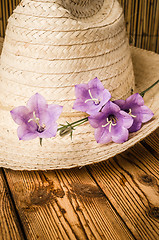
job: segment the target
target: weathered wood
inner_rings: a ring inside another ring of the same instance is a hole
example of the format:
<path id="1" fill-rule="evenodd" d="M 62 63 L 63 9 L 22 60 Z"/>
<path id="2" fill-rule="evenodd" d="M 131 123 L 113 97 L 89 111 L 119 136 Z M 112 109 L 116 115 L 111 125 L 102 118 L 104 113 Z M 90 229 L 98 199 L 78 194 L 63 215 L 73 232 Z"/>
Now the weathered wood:
<path id="1" fill-rule="evenodd" d="M 0 169 L 0 239 L 5 240 L 22 240 L 23 238 L 23 236 L 19 223 L 11 198 L 9 194 L 8 188 L 3 174 L 2 169 Z"/>
<path id="2" fill-rule="evenodd" d="M 2 11 L 2 4 L 0 4 L 0 36 L 4 36 L 3 25 Z"/>
<path id="3" fill-rule="evenodd" d="M 159 141 L 159 129 L 143 141 L 122 154 L 109 161 L 93 165 L 86 168 L 57 171 L 40 172 L 15 171 L 5 170 L 8 182 L 22 223 L 26 233 L 27 239 L 118 239 L 149 239 L 158 239 L 159 235 L 159 202 L 158 183 L 159 175 L 158 171 Z"/>
<path id="4" fill-rule="evenodd" d="M 124 153 L 115 157 L 116 158 L 111 159 L 109 163 L 103 163 L 94 165 L 89 167 L 90 172 L 99 185 L 102 189 L 110 201 L 113 207 L 114 207 L 125 223 L 132 232 L 137 239 L 148 239 L 159 239 L 159 198 L 158 183 L 159 175 L 158 168 L 159 160 L 157 157 L 159 154 L 159 138 L 158 134 L 154 133 L 146 140 L 143 141 L 147 143 L 147 147 L 150 143 L 150 145 L 153 150 L 153 154 L 148 151 L 142 144 L 138 144 Z"/>
<path id="5" fill-rule="evenodd" d="M 3 38 L 0 38 L 0 54 L 1 54 L 3 43 Z"/>
<path id="6" fill-rule="evenodd" d="M 74 239 L 94 239 L 123 240 L 134 239 L 134 237 L 113 208 L 107 198 L 93 180 L 85 168 L 80 169 L 76 169 L 61 171 L 35 172 L 5 170 L 6 176 L 22 222 L 26 233 L 27 239 Z"/>
<path id="7" fill-rule="evenodd" d="M 151 154 L 155 156 L 156 159 L 159 159 L 159 128 L 154 132 L 156 133 L 149 136 L 144 140 L 141 143 Z M 158 173 L 159 175 L 159 170 Z"/>

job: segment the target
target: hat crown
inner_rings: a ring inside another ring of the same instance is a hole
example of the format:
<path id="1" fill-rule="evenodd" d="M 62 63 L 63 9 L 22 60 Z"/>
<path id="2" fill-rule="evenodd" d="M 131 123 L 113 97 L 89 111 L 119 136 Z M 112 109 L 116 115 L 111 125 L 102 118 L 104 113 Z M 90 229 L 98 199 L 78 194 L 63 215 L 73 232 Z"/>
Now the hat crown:
<path id="1" fill-rule="evenodd" d="M 134 78 L 129 47 L 126 35 L 122 10 L 119 4 L 116 0 L 101 0 L 97 1 L 91 0 L 80 1 L 74 0 L 39 0 L 32 1 L 30 0 L 22 0 L 22 1 L 9 19 L 1 58 L 2 74 L 3 80 L 0 87 L 4 90 L 0 100 L 4 105 L 13 106 L 23 105 L 32 95 L 38 92 L 44 96 L 47 100 L 64 106 L 64 113 L 76 112 L 72 108 L 75 98 L 74 89 L 74 85 L 87 82 L 96 77 L 100 79 L 105 87 L 112 93 L 112 99 L 125 98 L 131 94 L 131 90 L 134 86 Z M 81 17 L 80 13 L 85 13 L 92 8 L 88 17 Z M 78 10 L 83 8 L 83 12 Z"/>
<path id="2" fill-rule="evenodd" d="M 152 97 L 148 97 L 149 106 L 155 114 L 155 118 L 139 132 L 132 135 L 130 141 L 122 145 L 113 143 L 102 145 L 96 143 L 94 136 L 94 131 L 88 122 L 76 128 L 72 141 L 68 134 L 63 139 L 58 133 L 54 139 L 45 139 L 42 147 L 40 146 L 38 138 L 28 141 L 19 141 L 17 135 L 17 126 L 11 117 L 10 112 L 13 108 L 20 106 L 25 106 L 28 101 L 35 93 L 39 93 L 47 100 L 48 104 L 58 104 L 63 106 L 63 111 L 57 123 L 64 125 L 67 121 L 71 123 L 85 117 L 84 113 L 75 111 L 72 108 L 75 98 L 74 85 L 82 83 L 87 83 L 97 76 L 102 83 L 111 93 L 113 99 L 122 99 L 129 96 L 134 86 L 134 77 L 131 57 L 125 31 L 124 20 L 122 10 L 119 4 L 116 0 L 104 0 L 96 12 L 90 16 L 75 15 L 69 4 L 69 1 L 59 0 L 22 0 L 9 19 L 1 59 L 0 98 L 0 127 L 1 131 L 0 144 L 0 166 L 16 169 L 25 169 L 30 170 L 41 169 L 56 169 L 80 166 L 105 160 L 125 150 L 157 128 L 159 121 L 158 95 L 159 91 L 150 92 Z M 140 92 L 158 79 L 158 56 L 138 49 L 132 48 L 133 63 L 135 74 L 135 83 L 137 87 L 136 91 Z M 82 1 L 76 5 L 76 13 L 79 13 L 78 9 L 82 7 Z M 89 2 L 93 4 L 93 0 L 85 2 L 89 10 Z M 39 121 L 35 113 L 33 115 L 36 121 Z M 93 94 L 90 90 L 90 98 L 94 98 Z M 31 117 L 29 121 L 35 120 Z M 80 10 L 81 13 L 86 12 Z M 146 94 L 146 97 L 151 95 Z"/>
<path id="3" fill-rule="evenodd" d="M 62 0 L 63 6 L 70 11 L 73 16 L 81 18 L 84 17 L 89 17 L 95 15 L 101 8 L 103 6 L 104 0 Z"/>

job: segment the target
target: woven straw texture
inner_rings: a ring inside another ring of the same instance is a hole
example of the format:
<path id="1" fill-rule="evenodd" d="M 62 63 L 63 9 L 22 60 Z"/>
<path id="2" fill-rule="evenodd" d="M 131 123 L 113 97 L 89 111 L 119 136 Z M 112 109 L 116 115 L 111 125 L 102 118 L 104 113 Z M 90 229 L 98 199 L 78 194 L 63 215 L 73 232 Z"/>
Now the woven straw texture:
<path id="1" fill-rule="evenodd" d="M 72 142 L 69 136 L 62 138 L 59 136 L 54 139 L 48 139 L 43 141 L 43 147 L 39 146 L 39 139 L 25 142 L 17 140 L 16 131 L 17 125 L 13 123 L 9 111 L 16 106 L 25 105 L 28 99 L 37 92 L 41 93 L 49 103 L 56 103 L 64 106 L 64 111 L 58 122 L 62 123 L 76 121 L 80 117 L 84 117 L 84 114 L 72 110 L 73 103 L 75 99 L 74 92 L 74 85 L 87 82 L 97 76 L 106 88 L 111 92 L 113 99 L 124 98 L 130 95 L 134 87 L 134 76 L 130 52 L 125 30 L 122 10 L 117 1 L 113 0 L 97 1 L 81 1 L 75 12 L 67 0 L 65 3 L 61 0 L 52 1 L 46 0 L 23 0 L 9 19 L 1 59 L 1 76 L 2 80 L 0 86 L 0 126 L 2 134 L 0 141 L 0 165 L 14 169 L 50 169 L 67 168 L 84 165 L 97 162 L 104 160 L 121 152 L 133 145 L 158 127 L 158 92 L 156 88 L 147 95 L 147 104 L 155 114 L 155 118 L 151 122 L 147 124 L 136 134 L 132 134 L 129 141 L 123 144 L 117 144 L 111 143 L 107 145 L 100 145 L 95 142 L 93 129 L 87 123 L 80 127 L 76 130 Z M 135 76 L 139 89 L 148 87 L 151 83 L 158 79 L 159 75 L 157 71 L 159 62 L 158 55 L 137 50 L 133 50 Z M 82 2 L 89 6 L 86 12 Z M 151 70 L 153 66 L 153 77 Z"/>
<path id="2" fill-rule="evenodd" d="M 122 7 L 123 7 L 125 18 L 126 25 L 126 29 L 128 34 L 130 44 L 137 47 L 142 48 L 153 51 L 159 53 L 159 1 L 157 0 L 122 0 L 118 0 Z M 22 0 L 1 0 L 0 3 L 0 36 L 3 37 L 5 36 L 5 30 L 8 18 L 12 13 L 13 9 L 15 9 L 18 4 Z"/>

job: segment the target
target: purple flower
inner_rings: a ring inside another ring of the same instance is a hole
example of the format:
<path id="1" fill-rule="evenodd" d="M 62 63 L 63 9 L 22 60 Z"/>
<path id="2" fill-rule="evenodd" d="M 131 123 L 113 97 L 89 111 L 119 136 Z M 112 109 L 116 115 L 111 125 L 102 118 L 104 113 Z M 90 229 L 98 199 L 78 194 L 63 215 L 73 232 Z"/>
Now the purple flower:
<path id="1" fill-rule="evenodd" d="M 37 93 L 36 94 L 32 96 L 29 100 L 27 104 L 27 106 L 20 106 L 15 108 L 10 112 L 13 119 L 19 126 L 17 130 L 17 135 L 18 133 L 19 140 L 29 140 L 33 139 L 37 137 L 42 138 L 50 138 L 55 136 L 57 131 L 57 125 L 56 121 L 59 117 L 62 111 L 62 106 L 52 104 L 48 105 L 45 100 L 44 97 Z"/>
<path id="2" fill-rule="evenodd" d="M 124 101 L 125 100 L 117 100 L 113 102 L 118 105 L 121 109 L 128 113 L 129 113 L 130 117 L 131 115 L 133 119 L 133 123 L 129 130 L 129 132 L 134 132 L 138 131 L 141 127 L 142 123 L 144 123 L 148 121 L 152 118 L 154 114 L 153 113 L 148 107 L 144 105 L 144 101 L 140 94 L 139 93 L 135 93 L 129 97 Z"/>
<path id="3" fill-rule="evenodd" d="M 108 90 L 104 89 L 104 87 L 98 78 L 94 78 L 94 79 L 88 82 L 88 84 L 80 84 L 75 86 L 75 91 L 76 99 L 73 106 L 73 109 L 75 109 L 79 111 L 85 112 L 89 114 L 93 114 L 99 112 L 104 105 L 110 100 L 111 96 L 111 95 Z"/>
<path id="4" fill-rule="evenodd" d="M 129 133 L 128 129 L 130 128 L 133 122 L 133 120 L 131 116 L 125 112 L 120 109 L 119 106 L 114 103 L 110 101 L 102 108 L 101 112 L 100 112 L 95 115 L 94 115 L 88 117 L 89 121 L 89 122 L 94 129 L 95 127 L 95 138 L 97 142 L 97 143 L 101 143 L 103 144 L 107 143 L 111 141 L 118 143 L 122 143 L 126 141 L 127 141 Z"/>

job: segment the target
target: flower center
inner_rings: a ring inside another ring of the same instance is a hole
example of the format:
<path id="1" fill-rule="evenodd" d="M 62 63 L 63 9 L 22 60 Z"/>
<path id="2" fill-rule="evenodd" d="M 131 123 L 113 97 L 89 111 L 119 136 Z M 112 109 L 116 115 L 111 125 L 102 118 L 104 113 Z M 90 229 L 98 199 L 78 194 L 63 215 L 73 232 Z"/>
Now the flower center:
<path id="1" fill-rule="evenodd" d="M 127 112 L 131 117 L 136 118 L 136 116 L 132 114 L 132 109 L 126 109 L 125 112 Z"/>
<path id="2" fill-rule="evenodd" d="M 38 126 L 37 130 L 40 134 L 41 133 L 45 130 L 46 126 L 45 124 L 42 124 L 42 126 Z"/>
<path id="3" fill-rule="evenodd" d="M 94 105 L 99 105 L 100 103 L 99 99 L 95 98 L 94 99 L 91 93 L 90 88 L 88 91 L 91 98 L 86 100 L 85 103 L 89 102 L 87 101 L 92 101 L 96 104 Z"/>
<path id="4" fill-rule="evenodd" d="M 42 127 L 39 122 L 40 120 L 37 116 L 36 118 L 35 110 L 33 113 L 33 118 L 29 119 L 28 122 L 34 121 L 36 123 L 37 127 L 37 131 L 40 133 L 41 133 L 45 130 L 46 126 L 45 124 L 42 124 Z"/>
<path id="5" fill-rule="evenodd" d="M 117 125 L 117 121 L 118 119 L 113 115 L 109 115 L 108 118 L 106 118 L 107 123 L 104 125 L 101 126 L 104 127 L 105 127 L 109 125 L 109 132 L 111 132 L 111 130 L 112 126 L 116 126 Z"/>

